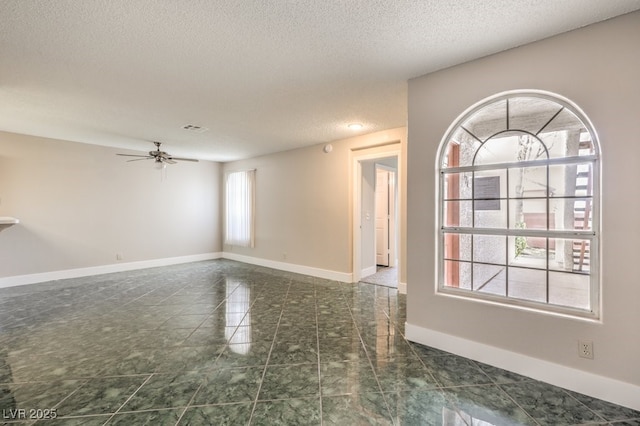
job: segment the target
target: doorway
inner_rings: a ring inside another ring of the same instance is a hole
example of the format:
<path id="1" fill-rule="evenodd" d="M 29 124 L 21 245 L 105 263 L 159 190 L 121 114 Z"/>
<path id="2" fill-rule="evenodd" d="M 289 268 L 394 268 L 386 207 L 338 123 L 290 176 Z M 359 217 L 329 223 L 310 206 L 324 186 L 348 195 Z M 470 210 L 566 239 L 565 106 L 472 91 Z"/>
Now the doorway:
<path id="1" fill-rule="evenodd" d="M 364 153 L 354 156 L 354 233 L 353 237 L 354 253 L 354 283 L 359 281 L 397 288 L 399 280 L 399 207 L 399 151 L 389 151 L 369 154 Z"/>

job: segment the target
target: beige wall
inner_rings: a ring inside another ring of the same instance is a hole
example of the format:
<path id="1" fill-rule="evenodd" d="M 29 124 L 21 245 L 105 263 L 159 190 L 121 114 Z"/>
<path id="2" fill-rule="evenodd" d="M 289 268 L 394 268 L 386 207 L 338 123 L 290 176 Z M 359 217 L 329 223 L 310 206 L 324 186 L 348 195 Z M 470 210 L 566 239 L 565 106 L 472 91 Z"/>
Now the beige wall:
<path id="1" fill-rule="evenodd" d="M 166 179 L 161 181 L 159 171 L 146 161 L 126 163 L 126 158 L 114 155 L 118 150 L 97 146 L 0 132 L 0 216 L 14 216 L 21 220 L 20 224 L 0 232 L 0 278 L 112 264 L 116 264 L 116 252 L 123 255 L 121 262 L 132 262 L 221 252 L 219 208 L 220 200 L 220 164 L 211 162 L 183 163 L 168 166 Z"/>
<path id="2" fill-rule="evenodd" d="M 640 37 L 640 12 L 628 15 L 418 78 L 409 81 L 408 204 L 408 325 L 476 342 L 640 386 L 639 354 L 640 288 L 636 265 L 638 261 L 637 238 L 640 234 L 638 189 L 640 149 L 640 120 L 638 104 L 640 97 L 640 56 L 638 48 Z M 573 101 L 586 112 L 599 134 L 602 150 L 602 323 L 590 322 L 436 295 L 436 157 L 438 146 L 449 125 L 468 107 L 490 95 L 511 89 L 538 89 L 557 93 Z M 577 358 L 577 339 L 593 340 L 595 360 Z"/>
<path id="3" fill-rule="evenodd" d="M 395 148 L 406 149 L 406 128 L 399 128 L 333 142 L 333 150 L 328 154 L 322 151 L 324 144 L 223 164 L 224 172 L 255 168 L 257 184 L 256 199 L 256 248 L 247 248 L 224 246 L 225 252 L 271 261 L 280 262 L 348 274 L 352 272 L 352 240 L 353 156 L 357 154 L 385 152 L 389 146 L 376 147 L 391 142 L 399 142 Z M 406 203 L 406 197 L 401 193 L 401 203 Z M 401 248 L 406 233 L 401 232 Z"/>

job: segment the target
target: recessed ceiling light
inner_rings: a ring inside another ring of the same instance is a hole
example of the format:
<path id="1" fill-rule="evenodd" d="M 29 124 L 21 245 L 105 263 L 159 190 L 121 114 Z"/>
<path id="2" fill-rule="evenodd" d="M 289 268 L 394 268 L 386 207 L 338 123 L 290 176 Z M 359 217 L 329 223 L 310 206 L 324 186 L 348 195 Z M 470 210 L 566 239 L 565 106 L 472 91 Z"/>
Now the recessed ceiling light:
<path id="1" fill-rule="evenodd" d="M 358 123 L 352 123 L 348 125 L 348 128 L 355 131 L 363 129 L 364 126 L 362 124 Z"/>

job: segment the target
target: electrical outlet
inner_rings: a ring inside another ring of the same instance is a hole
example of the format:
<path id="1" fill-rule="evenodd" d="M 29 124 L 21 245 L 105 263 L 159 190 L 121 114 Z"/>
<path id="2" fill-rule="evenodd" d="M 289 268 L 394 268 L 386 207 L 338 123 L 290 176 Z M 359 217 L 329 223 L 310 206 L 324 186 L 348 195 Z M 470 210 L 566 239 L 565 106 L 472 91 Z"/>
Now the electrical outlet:
<path id="1" fill-rule="evenodd" d="M 578 353 L 579 357 L 589 359 L 593 359 L 594 357 L 593 346 L 593 342 L 591 341 L 583 340 L 579 340 L 578 343 Z"/>
<path id="2" fill-rule="evenodd" d="M 282 259 L 285 260 L 287 259 L 287 254 L 288 253 L 284 252 L 282 254 Z"/>
<path id="3" fill-rule="evenodd" d="M 123 260 L 123 255 L 121 253 L 117 253 L 116 256 L 116 260 L 119 261 Z"/>

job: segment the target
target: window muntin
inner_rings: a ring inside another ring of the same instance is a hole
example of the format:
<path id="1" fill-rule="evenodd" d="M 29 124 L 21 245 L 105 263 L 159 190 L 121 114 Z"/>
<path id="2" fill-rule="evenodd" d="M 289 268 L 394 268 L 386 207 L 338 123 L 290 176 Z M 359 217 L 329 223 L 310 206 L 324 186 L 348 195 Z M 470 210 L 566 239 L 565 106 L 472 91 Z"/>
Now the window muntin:
<path id="1" fill-rule="evenodd" d="M 441 146 L 440 165 L 440 183 L 439 292 L 486 299 L 588 317 L 599 316 L 598 245 L 598 191 L 599 153 L 596 135 L 587 118 L 570 102 L 551 94 L 539 92 L 510 92 L 489 99 L 462 116 L 450 129 Z"/>

